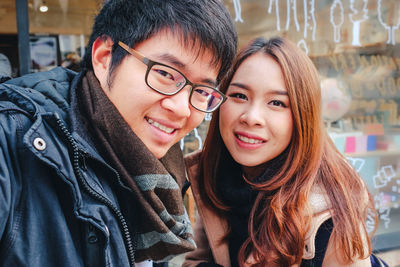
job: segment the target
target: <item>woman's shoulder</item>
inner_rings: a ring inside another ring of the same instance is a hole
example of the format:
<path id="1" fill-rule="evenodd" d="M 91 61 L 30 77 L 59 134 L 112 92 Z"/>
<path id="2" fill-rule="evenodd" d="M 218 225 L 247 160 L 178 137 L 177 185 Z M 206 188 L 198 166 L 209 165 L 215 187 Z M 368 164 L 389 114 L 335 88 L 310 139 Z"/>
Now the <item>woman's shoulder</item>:
<path id="1" fill-rule="evenodd" d="M 327 193 L 327 189 L 318 184 L 314 184 L 311 189 L 308 198 L 308 207 L 311 208 L 312 212 L 314 216 L 319 213 L 333 209 L 330 198 Z M 357 197 L 356 197 L 358 205 L 361 205 L 360 208 L 363 207 L 364 208 L 368 206 L 369 202 L 369 198 L 368 189 L 364 181 L 361 181 L 362 185 L 360 191 L 357 191 Z"/>
<path id="2" fill-rule="evenodd" d="M 186 154 L 184 158 L 185 158 L 185 163 L 187 168 L 192 167 L 198 165 L 200 158 L 201 154 L 201 150 L 196 150 L 196 151 Z"/>
<path id="3" fill-rule="evenodd" d="M 303 259 L 312 259 L 315 255 L 315 239 L 318 231 L 322 224 L 328 220 L 332 218 L 332 216 L 335 212 L 333 206 L 327 193 L 326 189 L 319 185 L 314 185 L 311 189 L 308 199 L 308 203 L 307 203 L 311 213 L 311 219 L 310 223 L 309 228 L 306 234 L 304 254 Z M 361 209 L 363 207 L 362 202 L 366 208 L 369 202 L 368 190 L 363 182 L 363 187 L 362 191 L 359 197 L 360 201 L 359 203 Z"/>
<path id="4" fill-rule="evenodd" d="M 197 182 L 197 177 L 199 174 L 199 165 L 201 154 L 201 150 L 196 150 L 198 151 L 195 151 L 185 155 L 185 162 L 187 173 L 188 179 L 192 185 L 192 189 L 194 187 L 197 187 L 196 180 Z"/>
<path id="5" fill-rule="evenodd" d="M 321 186 L 315 184 L 311 189 L 308 198 L 308 205 L 314 215 L 328 210 L 331 208 L 331 204 L 328 196 L 325 189 Z"/>
<path id="6" fill-rule="evenodd" d="M 307 203 L 311 213 L 311 219 L 308 231 L 307 231 L 305 239 L 305 245 L 303 253 L 303 259 L 310 259 L 314 258 L 315 254 L 315 240 L 318 230 L 323 223 L 332 217 L 330 201 L 324 188 L 318 185 L 314 185 L 311 189 L 310 193 L 308 197 L 308 203 Z"/>

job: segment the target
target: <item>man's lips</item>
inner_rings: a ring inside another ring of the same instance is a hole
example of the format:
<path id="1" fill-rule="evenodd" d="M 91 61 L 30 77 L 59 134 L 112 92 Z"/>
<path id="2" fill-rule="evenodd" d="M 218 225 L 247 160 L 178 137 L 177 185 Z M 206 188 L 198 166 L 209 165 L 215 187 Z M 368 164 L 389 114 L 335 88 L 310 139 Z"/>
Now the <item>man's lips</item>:
<path id="1" fill-rule="evenodd" d="M 174 128 L 168 127 L 153 120 L 149 118 L 146 118 L 147 122 L 153 126 L 161 130 L 162 131 L 167 133 L 170 134 L 176 130 L 176 128 Z"/>

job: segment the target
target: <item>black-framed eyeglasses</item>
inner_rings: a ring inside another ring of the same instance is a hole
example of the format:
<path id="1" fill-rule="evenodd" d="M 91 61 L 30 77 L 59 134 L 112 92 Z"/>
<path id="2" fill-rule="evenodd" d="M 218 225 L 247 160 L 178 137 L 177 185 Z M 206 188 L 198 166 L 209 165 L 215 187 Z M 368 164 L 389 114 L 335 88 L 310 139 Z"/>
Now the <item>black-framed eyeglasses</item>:
<path id="1" fill-rule="evenodd" d="M 191 87 L 189 99 L 189 103 L 196 109 L 203 112 L 209 113 L 214 111 L 226 100 L 226 96 L 216 88 L 200 84 L 195 84 L 188 80 L 181 72 L 174 68 L 165 64 L 150 60 L 119 40 L 118 45 L 136 58 L 142 61 L 148 67 L 145 76 L 145 82 L 150 88 L 163 95 L 171 96 L 180 92 L 186 85 L 190 85 Z"/>

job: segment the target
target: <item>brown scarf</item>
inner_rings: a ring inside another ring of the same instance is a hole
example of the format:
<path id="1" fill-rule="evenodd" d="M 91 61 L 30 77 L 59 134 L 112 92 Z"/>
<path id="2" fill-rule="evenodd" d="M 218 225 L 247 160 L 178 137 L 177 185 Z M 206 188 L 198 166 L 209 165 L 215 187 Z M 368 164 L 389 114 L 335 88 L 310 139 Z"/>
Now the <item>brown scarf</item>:
<path id="1" fill-rule="evenodd" d="M 138 215 L 135 220 L 140 220 L 135 259 L 138 262 L 148 259 L 156 261 L 166 261 L 179 254 L 195 249 L 195 244 L 193 238 L 192 228 L 184 206 L 181 194 L 181 190 L 185 177 L 183 156 L 178 144 L 174 145 L 162 159 L 158 160 L 147 148 L 131 129 L 101 88 L 99 83 L 93 72 L 88 71 L 83 79 L 81 88 L 78 92 L 78 108 L 87 121 L 93 141 L 105 157 L 106 161 L 118 171 L 124 184 L 130 188 L 143 213 Z"/>

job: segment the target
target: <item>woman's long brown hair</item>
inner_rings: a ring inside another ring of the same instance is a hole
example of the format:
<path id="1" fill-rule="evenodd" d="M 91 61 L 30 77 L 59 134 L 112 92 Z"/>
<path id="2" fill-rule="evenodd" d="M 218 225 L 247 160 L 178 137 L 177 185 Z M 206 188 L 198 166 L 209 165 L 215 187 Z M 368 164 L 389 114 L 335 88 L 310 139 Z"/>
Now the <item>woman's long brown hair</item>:
<path id="1" fill-rule="evenodd" d="M 226 92 L 235 72 L 246 58 L 256 53 L 261 53 L 271 56 L 280 65 L 288 92 L 294 125 L 292 139 L 287 150 L 288 155 L 277 175 L 260 184 L 252 184 L 253 188 L 259 192 L 251 213 L 249 223 L 249 237 L 243 245 L 239 254 L 239 264 L 243 265 L 247 257 L 251 254 L 261 266 L 288 266 L 301 262 L 306 236 L 312 216 L 308 201 L 311 190 L 318 185 L 326 194 L 332 207 L 332 218 L 334 226 L 331 236 L 337 245 L 344 263 L 349 263 L 359 258 L 366 258 L 371 251 L 370 241 L 365 226 L 368 211 L 373 213 L 376 222 L 377 218 L 370 195 L 366 191 L 366 187 L 357 173 L 335 147 L 324 127 L 321 115 L 321 97 L 319 76 L 314 64 L 296 45 L 283 38 L 264 39 L 259 37 L 240 51 L 230 72 L 221 83 L 221 91 Z M 227 150 L 219 134 L 219 110 L 213 114 L 200 162 L 200 189 L 201 197 L 204 202 L 224 217 L 229 208 L 218 196 L 216 188 L 217 170 L 221 161 L 226 159 L 221 158 L 222 152 Z"/>

